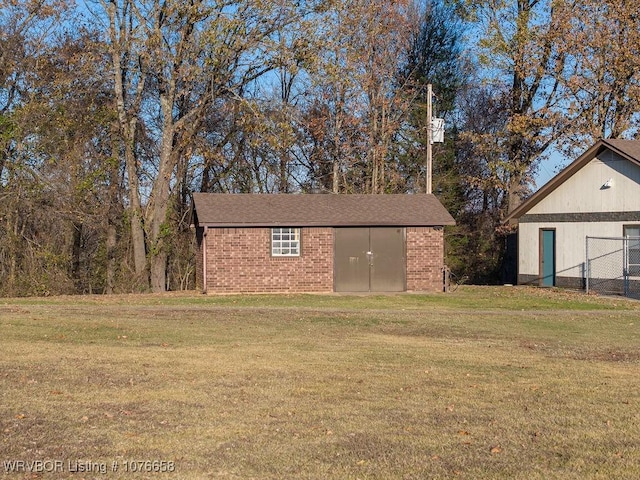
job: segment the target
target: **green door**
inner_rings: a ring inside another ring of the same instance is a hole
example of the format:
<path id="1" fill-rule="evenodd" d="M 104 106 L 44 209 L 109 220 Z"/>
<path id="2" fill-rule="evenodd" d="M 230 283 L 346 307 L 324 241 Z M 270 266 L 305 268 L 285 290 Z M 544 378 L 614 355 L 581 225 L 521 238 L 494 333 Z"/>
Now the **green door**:
<path id="1" fill-rule="evenodd" d="M 555 259 L 555 230 L 547 229 L 542 229 L 540 235 L 541 239 L 540 268 L 541 286 L 555 286 L 555 274 L 556 270 Z"/>

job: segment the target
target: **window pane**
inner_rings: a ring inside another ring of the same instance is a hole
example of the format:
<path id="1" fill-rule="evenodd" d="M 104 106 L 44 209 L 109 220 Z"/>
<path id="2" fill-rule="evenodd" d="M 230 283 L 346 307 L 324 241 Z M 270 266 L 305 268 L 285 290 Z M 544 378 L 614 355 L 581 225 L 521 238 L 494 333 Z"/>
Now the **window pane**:
<path id="1" fill-rule="evenodd" d="M 624 227 L 624 236 L 636 237 L 640 237 L 640 226 L 628 226 Z"/>
<path id="2" fill-rule="evenodd" d="M 286 228 L 278 227 L 271 230 L 271 250 L 272 256 L 300 256 L 300 228 Z"/>

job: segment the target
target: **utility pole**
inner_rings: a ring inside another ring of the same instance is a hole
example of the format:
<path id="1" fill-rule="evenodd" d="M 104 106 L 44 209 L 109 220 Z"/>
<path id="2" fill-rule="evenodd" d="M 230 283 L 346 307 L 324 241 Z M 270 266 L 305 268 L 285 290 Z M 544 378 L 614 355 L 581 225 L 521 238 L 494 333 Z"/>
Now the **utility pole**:
<path id="1" fill-rule="evenodd" d="M 427 154 L 426 177 L 426 194 L 432 194 L 432 137 L 433 139 L 432 125 L 433 121 L 432 116 L 432 84 L 428 84 L 427 87 Z"/>

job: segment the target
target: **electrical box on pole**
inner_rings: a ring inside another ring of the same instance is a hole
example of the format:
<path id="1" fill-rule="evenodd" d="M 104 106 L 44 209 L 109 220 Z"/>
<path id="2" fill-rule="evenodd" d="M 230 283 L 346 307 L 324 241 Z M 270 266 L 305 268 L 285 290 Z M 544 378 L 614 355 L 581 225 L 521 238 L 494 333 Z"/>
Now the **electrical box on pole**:
<path id="1" fill-rule="evenodd" d="M 432 130 L 431 143 L 444 143 L 444 119 L 440 118 L 432 118 Z"/>

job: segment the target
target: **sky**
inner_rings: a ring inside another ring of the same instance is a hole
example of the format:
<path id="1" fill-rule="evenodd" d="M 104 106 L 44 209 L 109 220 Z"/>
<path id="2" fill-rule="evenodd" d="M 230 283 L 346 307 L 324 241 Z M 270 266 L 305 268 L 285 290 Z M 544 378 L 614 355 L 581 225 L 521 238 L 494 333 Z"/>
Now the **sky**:
<path id="1" fill-rule="evenodd" d="M 552 151 L 548 158 L 542 160 L 539 165 L 538 171 L 535 177 L 535 183 L 536 181 L 535 189 L 536 191 L 543 186 L 555 176 L 558 172 L 572 161 L 575 159 L 571 158 L 567 158 L 557 151 Z"/>

